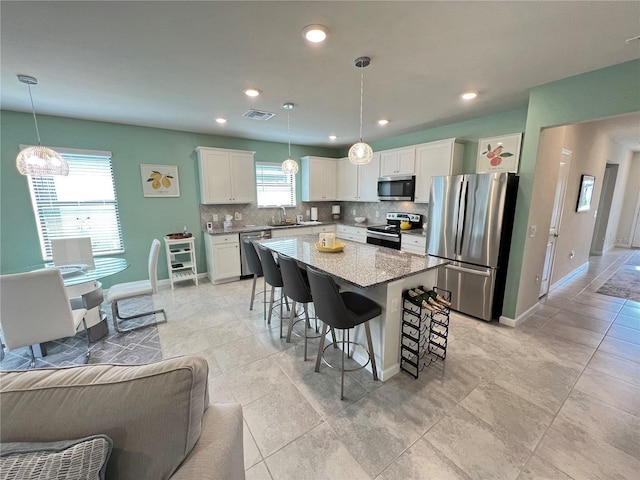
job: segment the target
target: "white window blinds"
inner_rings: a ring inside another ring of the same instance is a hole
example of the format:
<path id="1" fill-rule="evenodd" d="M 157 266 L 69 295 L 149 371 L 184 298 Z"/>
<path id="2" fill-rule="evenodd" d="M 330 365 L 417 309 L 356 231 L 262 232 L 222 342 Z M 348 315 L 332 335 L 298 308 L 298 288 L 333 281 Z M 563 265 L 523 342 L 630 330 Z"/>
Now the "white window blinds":
<path id="1" fill-rule="evenodd" d="M 257 197 L 259 207 L 276 206 L 296 206 L 296 198 L 295 175 L 290 175 L 284 174 L 280 163 L 270 163 L 256 162 L 256 175 Z"/>
<path id="2" fill-rule="evenodd" d="M 80 236 L 91 236 L 92 248 L 95 255 L 120 253 L 124 252 L 122 232 L 117 203 L 110 152 L 90 152 L 58 150 L 67 161 L 69 166 L 69 176 L 29 177 L 28 181 L 39 234 L 43 258 L 48 261 L 52 258 L 51 239 Z"/>

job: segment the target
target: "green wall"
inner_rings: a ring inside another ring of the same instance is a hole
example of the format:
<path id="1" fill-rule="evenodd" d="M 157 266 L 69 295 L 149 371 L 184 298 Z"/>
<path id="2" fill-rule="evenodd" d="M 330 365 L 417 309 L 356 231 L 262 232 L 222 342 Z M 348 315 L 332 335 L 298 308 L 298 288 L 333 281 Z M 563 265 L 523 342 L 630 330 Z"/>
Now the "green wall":
<path id="1" fill-rule="evenodd" d="M 38 123 L 44 144 L 56 147 L 111 151 L 125 247 L 124 257 L 131 265 L 128 270 L 102 282 L 107 287 L 114 283 L 143 279 L 147 276 L 146 267 L 150 243 L 153 238 L 162 238 L 166 233 L 181 231 L 185 224 L 190 231 L 196 232 L 197 260 L 200 271 L 206 271 L 203 238 L 200 232 L 199 193 L 195 147 L 199 145 L 256 151 L 256 160 L 280 162 L 288 155 L 286 144 L 108 123 L 38 115 Z M 19 174 L 15 166 L 15 160 L 20 144 L 32 144 L 36 140 L 33 119 L 30 114 L 7 111 L 0 111 L 0 136 L 1 158 L 0 173 L 0 271 L 4 272 L 42 262 L 34 215 L 27 185 L 27 178 Z M 140 167 L 142 163 L 178 165 L 180 198 L 143 198 Z M 292 145 L 292 155 L 336 156 L 337 150 Z M 164 248 L 159 261 L 159 278 L 168 278 Z"/>

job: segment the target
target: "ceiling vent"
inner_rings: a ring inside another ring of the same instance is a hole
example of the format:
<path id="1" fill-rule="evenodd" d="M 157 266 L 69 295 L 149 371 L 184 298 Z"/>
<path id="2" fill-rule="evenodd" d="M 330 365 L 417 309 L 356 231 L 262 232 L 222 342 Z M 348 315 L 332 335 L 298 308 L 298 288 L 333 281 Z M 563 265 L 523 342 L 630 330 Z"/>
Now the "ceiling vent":
<path id="1" fill-rule="evenodd" d="M 268 112 L 256 110 L 252 109 L 253 110 L 249 110 L 242 115 L 244 117 L 250 118 L 256 120 L 262 121 L 266 121 L 270 119 L 276 115 L 275 113 Z"/>

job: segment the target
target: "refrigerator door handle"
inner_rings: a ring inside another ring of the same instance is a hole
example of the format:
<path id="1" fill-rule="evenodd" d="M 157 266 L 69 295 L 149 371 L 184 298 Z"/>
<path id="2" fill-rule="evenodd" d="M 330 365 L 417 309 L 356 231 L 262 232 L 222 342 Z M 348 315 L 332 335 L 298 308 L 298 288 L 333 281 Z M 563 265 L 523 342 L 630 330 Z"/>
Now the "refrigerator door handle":
<path id="1" fill-rule="evenodd" d="M 453 265 L 445 265 L 444 268 L 450 270 L 452 270 L 484 277 L 489 277 L 491 276 L 491 272 L 474 270 L 472 269 L 462 267 Z"/>
<path id="2" fill-rule="evenodd" d="M 467 204 L 468 185 L 468 181 L 464 179 L 460 193 L 458 213 L 457 226 L 456 230 L 455 251 L 457 255 L 462 255 L 462 245 L 464 237 L 465 223 Z"/>

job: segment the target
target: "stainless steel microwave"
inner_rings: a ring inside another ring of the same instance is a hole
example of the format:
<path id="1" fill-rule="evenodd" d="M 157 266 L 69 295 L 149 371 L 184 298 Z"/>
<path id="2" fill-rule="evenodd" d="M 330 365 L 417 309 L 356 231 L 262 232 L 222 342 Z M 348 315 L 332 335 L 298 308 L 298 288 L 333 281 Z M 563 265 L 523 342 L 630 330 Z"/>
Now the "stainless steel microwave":
<path id="1" fill-rule="evenodd" d="M 384 177 L 378 178 L 377 188 L 379 201 L 413 201 L 415 192 L 415 176 L 394 176 L 392 177 Z"/>

